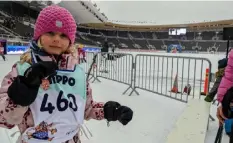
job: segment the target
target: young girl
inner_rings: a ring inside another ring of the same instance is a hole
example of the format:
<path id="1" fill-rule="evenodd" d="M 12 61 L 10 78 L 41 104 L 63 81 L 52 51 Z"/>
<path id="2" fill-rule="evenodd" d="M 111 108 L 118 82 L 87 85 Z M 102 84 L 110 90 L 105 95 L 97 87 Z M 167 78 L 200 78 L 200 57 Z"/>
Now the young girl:
<path id="1" fill-rule="evenodd" d="M 78 63 L 76 52 L 72 45 L 74 44 L 76 31 L 76 24 L 71 14 L 65 9 L 58 6 L 50 6 L 43 9 L 39 15 L 35 25 L 33 41 L 31 43 L 30 51 L 26 52 L 20 57 L 20 61 L 13 65 L 11 72 L 8 73 L 3 80 L 0 90 L 0 126 L 2 127 L 10 129 L 18 125 L 21 135 L 19 142 L 22 143 L 46 143 L 50 142 L 55 143 L 76 143 L 80 142 L 78 134 L 80 127 L 84 120 L 94 119 L 99 120 L 105 119 L 108 121 L 120 121 L 124 126 L 132 119 L 133 113 L 131 109 L 116 102 L 112 101 L 105 103 L 97 103 L 92 100 L 92 90 L 87 82 L 86 84 L 85 73 Z"/>

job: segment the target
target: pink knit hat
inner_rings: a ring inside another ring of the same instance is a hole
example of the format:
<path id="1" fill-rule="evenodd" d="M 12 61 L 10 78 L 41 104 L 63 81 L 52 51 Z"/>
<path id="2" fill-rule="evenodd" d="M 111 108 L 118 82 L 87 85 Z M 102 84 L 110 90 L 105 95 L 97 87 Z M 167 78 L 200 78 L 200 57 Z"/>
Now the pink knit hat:
<path id="1" fill-rule="evenodd" d="M 41 11 L 36 21 L 34 31 L 34 35 L 33 39 L 36 40 L 43 34 L 49 32 L 60 32 L 65 34 L 66 35 L 67 35 L 71 42 L 72 45 L 75 41 L 76 29 L 77 28 L 76 23 L 73 17 L 69 11 L 64 8 L 60 7 L 56 5 L 52 5 L 45 8 Z"/>

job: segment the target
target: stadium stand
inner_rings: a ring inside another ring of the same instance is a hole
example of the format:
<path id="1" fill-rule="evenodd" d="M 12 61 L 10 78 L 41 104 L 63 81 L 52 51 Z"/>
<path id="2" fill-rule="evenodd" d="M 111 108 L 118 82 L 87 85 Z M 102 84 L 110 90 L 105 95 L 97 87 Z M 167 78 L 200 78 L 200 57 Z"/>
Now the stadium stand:
<path id="1" fill-rule="evenodd" d="M 148 27 L 132 26 L 129 28 L 123 25 L 115 25 L 112 23 L 104 24 L 104 23 L 88 25 L 89 24 L 78 24 L 78 30 L 76 42 L 86 45 L 98 46 L 102 46 L 103 42 L 107 38 L 110 45 L 114 46 L 117 48 L 122 49 L 149 50 L 153 49 L 160 50 L 165 50 L 169 45 L 176 44 L 181 45 L 184 52 L 202 52 L 219 51 L 224 52 L 226 49 L 226 41 L 222 41 L 222 29 L 221 24 L 225 25 L 229 23 L 228 21 L 218 21 L 219 25 L 217 28 L 211 29 L 211 27 L 200 28 L 195 30 L 187 25 L 187 33 L 184 35 L 168 35 L 168 28 L 170 27 L 163 26 L 163 28 L 153 27 Z M 1 1 L 0 4 L 0 38 L 14 38 L 19 39 L 24 41 L 28 41 L 32 36 L 34 24 L 35 20 L 39 12 L 45 5 L 35 1 L 30 3 L 17 1 L 15 2 L 13 1 L 9 2 Z M 208 22 L 206 25 L 210 25 Z"/>

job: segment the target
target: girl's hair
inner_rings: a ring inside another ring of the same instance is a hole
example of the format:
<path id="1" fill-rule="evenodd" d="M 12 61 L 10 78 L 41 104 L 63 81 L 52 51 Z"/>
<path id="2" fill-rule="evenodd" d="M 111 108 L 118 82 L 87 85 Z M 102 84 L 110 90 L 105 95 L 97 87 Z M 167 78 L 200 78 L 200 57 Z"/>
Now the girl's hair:
<path id="1" fill-rule="evenodd" d="M 20 63 L 22 64 L 26 62 L 30 64 L 32 64 L 31 55 L 31 50 L 30 49 L 24 53 L 20 56 Z"/>
<path id="2" fill-rule="evenodd" d="M 30 49 L 24 53 L 20 56 L 20 63 L 22 64 L 26 62 L 30 64 L 32 64 L 31 55 L 31 49 Z M 77 56 L 77 51 L 75 47 L 76 46 L 71 46 L 67 49 L 68 50 L 63 53 L 66 54 L 71 54 L 72 57 L 76 59 L 78 59 Z"/>

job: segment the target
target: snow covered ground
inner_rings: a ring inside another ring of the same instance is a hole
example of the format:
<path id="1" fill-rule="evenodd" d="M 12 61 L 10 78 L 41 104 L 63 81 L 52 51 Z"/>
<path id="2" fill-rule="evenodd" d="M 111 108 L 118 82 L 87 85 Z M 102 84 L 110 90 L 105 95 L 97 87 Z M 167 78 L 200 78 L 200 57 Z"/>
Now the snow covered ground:
<path id="1" fill-rule="evenodd" d="M 174 124 L 179 116 L 185 108 L 186 104 L 181 102 L 158 95 L 147 91 L 139 90 L 140 95 L 138 96 L 134 93 L 132 96 L 122 95 L 122 93 L 128 86 L 119 83 L 104 79 L 100 78 L 101 82 L 95 82 L 91 84 L 93 91 L 93 96 L 96 101 L 101 101 L 105 102 L 111 100 L 117 101 L 124 105 L 128 106 L 132 108 L 134 112 L 134 117 L 132 121 L 127 126 L 123 126 L 117 122 L 111 122 L 108 128 L 106 121 L 99 121 L 91 120 L 85 123 L 90 130 L 93 135 L 88 141 L 84 135 L 81 136 L 83 143 L 127 143 L 131 142 L 136 143 L 163 143 L 166 141 L 166 137 L 173 128 Z M 13 64 L 19 59 L 19 55 L 6 55 L 8 60 L 4 63 L 0 58 L 0 64 L 1 68 L 0 79 L 2 79 L 6 73 L 10 71 Z M 215 138 L 216 133 L 218 128 L 218 121 L 210 121 L 210 124 L 206 139 L 206 143 L 213 143 Z M 217 61 L 225 56 L 224 55 L 190 54 L 181 54 L 185 56 L 204 57 L 210 59 L 213 65 L 213 70 L 217 70 Z M 12 139 L 11 135 L 16 131 L 15 129 L 11 130 L 0 129 L 0 135 L 3 143 L 10 143 L 9 138 L 13 143 L 17 139 L 18 133 Z M 215 119 L 216 109 L 217 105 L 213 105 L 211 109 L 211 114 Z M 228 143 L 228 137 L 224 134 L 222 143 Z M 158 53 L 163 54 L 168 55 L 165 53 Z M 137 53 L 131 53 L 135 55 Z"/>

